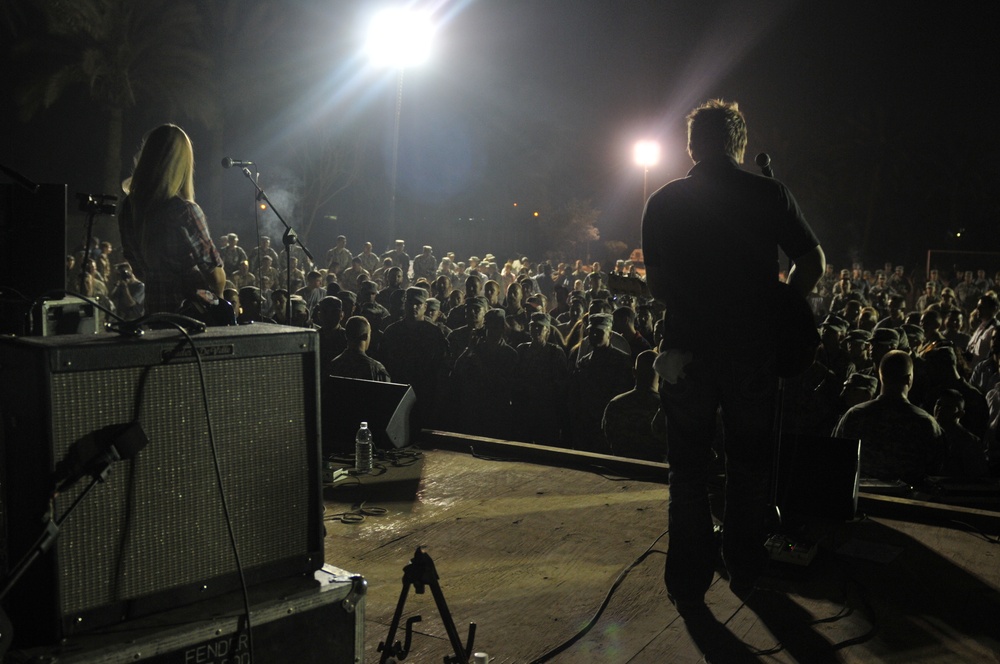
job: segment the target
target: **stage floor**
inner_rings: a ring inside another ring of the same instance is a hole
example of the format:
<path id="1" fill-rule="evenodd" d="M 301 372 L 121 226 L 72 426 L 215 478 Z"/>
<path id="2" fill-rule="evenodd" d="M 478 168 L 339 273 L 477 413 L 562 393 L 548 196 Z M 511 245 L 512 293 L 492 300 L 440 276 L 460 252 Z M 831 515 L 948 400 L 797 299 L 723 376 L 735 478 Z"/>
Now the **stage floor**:
<path id="1" fill-rule="evenodd" d="M 625 663 L 766 661 L 777 662 L 1000 662 L 1000 551 L 990 517 L 968 526 L 959 524 L 961 512 L 947 513 L 932 524 L 878 517 L 826 529 L 817 557 L 807 568 L 773 562 L 765 586 L 745 605 L 729 591 L 727 580 L 717 575 L 706 599 L 714 619 L 687 625 L 668 601 L 661 577 L 667 541 L 665 466 L 637 463 L 631 480 L 612 464 L 600 472 L 523 461 L 523 445 L 503 459 L 502 447 L 474 441 L 457 445 L 489 456 L 438 449 L 425 450 L 401 467 L 382 463 L 381 474 L 348 479 L 326 489 L 326 561 L 367 578 L 366 662 L 379 662 L 378 644 L 386 638 L 402 588 L 403 568 L 422 545 L 435 563 L 444 597 L 464 644 L 471 621 L 477 623 L 475 650 L 487 652 L 495 664 L 533 662 L 578 633 L 593 619 L 621 573 L 649 550 L 653 551 L 621 581 L 596 626 L 551 662 Z M 453 649 L 429 588 L 423 595 L 410 592 L 395 640 L 403 641 L 406 618 L 421 615 L 406 662 L 441 662 Z M 342 522 L 336 515 L 369 512 L 361 522 Z M 538 455 L 549 463 L 562 452 L 549 451 Z M 603 459 L 593 454 L 582 461 L 600 465 Z"/>

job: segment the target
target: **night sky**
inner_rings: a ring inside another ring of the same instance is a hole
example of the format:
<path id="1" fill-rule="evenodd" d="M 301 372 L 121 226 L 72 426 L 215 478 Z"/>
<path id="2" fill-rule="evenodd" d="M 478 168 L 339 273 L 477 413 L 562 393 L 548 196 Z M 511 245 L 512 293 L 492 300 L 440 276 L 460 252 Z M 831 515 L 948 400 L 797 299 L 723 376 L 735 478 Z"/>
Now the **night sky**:
<path id="1" fill-rule="evenodd" d="M 998 132 L 993 116 L 997 58 L 988 17 L 970 9 L 915 8 L 910 2 L 602 2 L 591 0 L 483 0 L 435 4 L 439 24 L 432 61 L 404 73 L 397 197 L 398 234 L 412 247 L 432 242 L 437 253 L 543 253 L 529 213 L 553 214 L 575 198 L 598 208 L 601 239 L 638 243 L 643 185 L 643 170 L 633 162 L 632 147 L 638 139 L 654 138 L 662 144 L 662 161 L 649 172 L 649 191 L 687 172 L 684 115 L 700 101 L 714 96 L 738 101 L 751 127 L 746 169 L 760 150 L 770 153 L 776 175 L 791 187 L 836 266 L 859 259 L 876 268 L 887 260 L 920 267 L 928 249 L 1000 251 L 996 230 L 1000 201 L 997 172 Z M 263 185 L 277 208 L 297 227 L 302 221 L 301 155 L 328 135 L 341 143 L 353 180 L 317 211 L 307 239 L 321 252 L 343 231 L 355 250 L 366 238 L 384 246 L 396 78 L 392 72 L 372 70 L 361 52 L 367 24 L 376 2 L 199 2 L 199 8 L 238 6 L 236 27 L 206 26 L 202 44 L 215 63 L 211 91 L 220 107 L 223 131 L 147 97 L 125 112 L 122 178 L 144 131 L 167 120 L 186 127 L 195 142 L 198 196 L 215 236 L 234 229 L 252 245 L 254 189 L 236 168 L 225 172 L 218 163 L 224 156 L 257 161 Z M 100 190 L 107 115 L 77 86 L 28 122 L 18 120 L 14 95 L 5 97 L 0 162 L 36 181 L 68 183 L 71 192 Z M 12 52 L 12 44 L 43 30 L 29 9 L 4 24 L 4 88 L 14 93 L 34 69 Z M 1000 270 L 997 257 L 950 258 Z M 265 219 L 265 232 L 275 233 L 275 221 Z"/>

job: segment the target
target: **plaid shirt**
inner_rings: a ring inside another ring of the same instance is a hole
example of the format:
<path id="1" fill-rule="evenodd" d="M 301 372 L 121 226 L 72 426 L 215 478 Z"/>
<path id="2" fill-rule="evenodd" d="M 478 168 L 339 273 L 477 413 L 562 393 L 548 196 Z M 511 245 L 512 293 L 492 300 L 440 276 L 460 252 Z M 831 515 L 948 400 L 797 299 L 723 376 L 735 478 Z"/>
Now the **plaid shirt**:
<path id="1" fill-rule="evenodd" d="M 207 288 L 208 283 L 204 276 L 217 267 L 223 267 L 222 258 L 211 240 L 203 210 L 195 203 L 175 197 L 153 210 L 144 220 L 134 219 L 128 198 L 120 208 L 119 224 L 124 256 L 131 264 L 135 273 L 146 285 L 145 313 L 177 311 L 184 299 L 192 296 L 198 288 Z M 143 231 L 146 236 L 143 245 Z"/>

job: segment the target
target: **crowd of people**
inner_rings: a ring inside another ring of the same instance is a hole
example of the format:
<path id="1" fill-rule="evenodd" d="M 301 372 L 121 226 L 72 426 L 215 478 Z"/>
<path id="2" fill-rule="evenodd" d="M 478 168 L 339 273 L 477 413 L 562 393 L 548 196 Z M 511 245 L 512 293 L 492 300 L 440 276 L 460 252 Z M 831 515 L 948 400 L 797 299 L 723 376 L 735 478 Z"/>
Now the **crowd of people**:
<path id="1" fill-rule="evenodd" d="M 92 296 L 125 319 L 180 309 L 197 316 L 210 303 L 231 312 L 224 322 L 243 324 L 285 324 L 319 330 L 321 373 L 410 384 L 416 393 L 415 425 L 661 461 L 669 458 L 670 437 L 703 440 L 691 450 L 713 445 L 719 457 L 734 454 L 719 443 L 713 394 L 689 392 L 717 370 L 721 371 L 703 387 L 742 394 L 723 416 L 727 436 L 755 420 L 754 399 L 771 392 L 776 359 L 772 320 L 754 321 L 755 313 L 776 314 L 770 303 L 737 296 L 706 306 L 707 298 L 742 278 L 748 291 L 766 299 L 775 281 L 771 233 L 792 261 L 791 271 L 779 277 L 808 300 L 822 336 L 812 364 L 786 382 L 784 431 L 862 439 L 861 474 L 910 483 L 932 475 L 984 476 L 998 474 L 997 424 L 1000 413 L 997 283 L 983 270 L 930 271 L 919 290 L 901 265 L 870 271 L 859 264 L 838 271 L 830 264 L 789 191 L 775 180 L 753 176 L 738 168 L 747 134 L 737 105 L 712 100 L 689 116 L 689 150 L 696 168 L 650 197 L 643 220 L 644 265 L 621 259 L 606 273 L 599 264 L 535 262 L 525 257 L 435 255 L 430 245 L 411 258 L 402 239 L 380 255 L 369 241 L 353 252 L 345 235 L 316 260 L 294 244 L 278 252 L 264 236 L 247 253 L 234 232 L 212 241 L 202 209 L 194 202 L 192 145 L 177 125 L 160 125 L 145 137 L 119 213 L 122 251 L 94 238 L 82 251 L 67 257 L 67 290 Z M 740 234 L 747 243 L 729 243 L 726 257 L 705 223 Z M 720 259 L 720 270 L 695 273 L 708 254 Z M 709 208 L 689 206 L 697 198 L 713 202 Z M 730 387 L 735 371 L 747 374 Z M 700 115 L 703 135 L 693 129 Z"/>
<path id="2" fill-rule="evenodd" d="M 80 255 L 79 290 L 100 296 L 129 316 L 182 310 L 195 315 L 224 310 L 226 324 L 261 325 L 275 323 L 318 329 L 321 375 L 392 381 L 412 386 L 417 398 L 410 424 L 670 463 L 669 541 L 664 577 L 669 597 L 685 620 L 706 616 L 705 598 L 720 551 L 735 595 L 747 599 L 766 564 L 767 525 L 776 430 L 861 440 L 860 474 L 906 487 L 937 475 L 977 478 L 1000 475 L 1000 447 L 997 443 L 1000 396 L 997 284 L 983 270 L 928 274 L 922 290 L 915 288 L 902 267 L 834 269 L 790 190 L 778 180 L 741 169 L 749 134 L 737 103 L 711 99 L 688 114 L 688 153 L 694 165 L 686 177 L 667 183 L 648 198 L 642 217 L 642 266 L 621 259 L 606 274 L 599 264 L 534 262 L 526 258 L 436 256 L 429 245 L 411 258 L 402 239 L 380 256 L 369 242 L 356 254 L 344 236 L 317 261 L 293 245 L 278 253 L 263 236 L 247 254 L 234 232 L 214 243 L 193 189 L 193 150 L 188 134 L 172 123 L 156 127 L 145 136 L 118 216 L 125 262 L 115 262 L 99 243 Z M 721 549 L 715 532 L 710 497 L 710 477 L 725 470 Z M 778 248 L 790 259 L 788 272 L 776 276 Z"/>
<path id="3" fill-rule="evenodd" d="M 354 254 L 342 235 L 316 264 L 293 246 L 289 282 L 286 250 L 276 251 L 266 236 L 248 253 L 233 232 L 216 240 L 226 275 L 223 297 L 233 305 L 239 323 L 280 323 L 320 330 L 323 374 L 410 383 L 418 394 L 420 424 L 443 429 L 661 461 L 667 457 L 666 430 L 653 363 L 662 335 L 663 306 L 651 297 L 610 291 L 608 282 L 617 276 L 641 282 L 642 265 L 619 259 L 609 275 L 596 263 L 535 263 L 525 256 L 498 261 L 492 253 L 460 259 L 450 252 L 439 259 L 428 245 L 411 259 L 402 240 L 380 255 L 368 241 Z M 997 474 L 996 430 L 999 413 L 996 283 L 984 270 L 957 272 L 952 280 L 933 269 L 918 290 L 901 265 L 870 271 L 857 264 L 838 271 L 830 264 L 809 298 L 822 336 L 815 363 L 802 375 L 787 382 L 785 431 L 824 435 L 861 436 L 856 417 L 841 421 L 849 408 L 875 399 L 886 386 L 878 366 L 889 351 L 904 350 L 912 367 L 906 402 L 922 415 L 894 420 L 883 413 L 868 418 L 878 438 L 889 441 L 888 461 L 865 459 L 866 473 L 912 482 L 926 475 L 988 476 Z M 88 292 L 127 319 L 143 315 L 144 285 L 108 242 L 94 241 L 90 251 L 68 256 L 68 289 L 76 291 L 84 278 Z M 925 448 L 916 462 L 909 453 L 918 445 Z M 894 464 L 897 456 L 910 460 L 910 466 Z"/>

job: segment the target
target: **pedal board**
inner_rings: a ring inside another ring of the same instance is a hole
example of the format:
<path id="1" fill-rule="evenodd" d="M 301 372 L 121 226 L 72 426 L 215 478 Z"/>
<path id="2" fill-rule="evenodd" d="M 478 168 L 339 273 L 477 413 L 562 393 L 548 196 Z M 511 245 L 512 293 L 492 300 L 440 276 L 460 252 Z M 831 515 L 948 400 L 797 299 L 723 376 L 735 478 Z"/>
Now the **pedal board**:
<path id="1" fill-rule="evenodd" d="M 802 566 L 808 566 L 815 557 L 818 550 L 818 545 L 810 542 L 800 541 L 784 535 L 773 535 L 766 542 L 766 547 L 772 560 Z"/>

